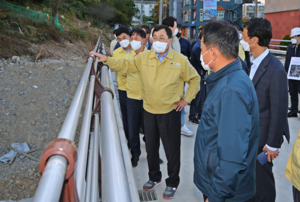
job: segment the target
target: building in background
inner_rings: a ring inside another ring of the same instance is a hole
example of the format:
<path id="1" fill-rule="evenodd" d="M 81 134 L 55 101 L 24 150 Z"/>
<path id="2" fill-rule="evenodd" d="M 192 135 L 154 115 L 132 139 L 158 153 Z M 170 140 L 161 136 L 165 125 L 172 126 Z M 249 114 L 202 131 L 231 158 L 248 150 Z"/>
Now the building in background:
<path id="1" fill-rule="evenodd" d="M 174 0 L 170 2 L 170 15 L 176 17 L 178 22 L 182 24 L 184 29 L 183 32 L 183 36 L 187 38 L 196 38 L 200 27 L 205 23 L 211 20 L 225 20 L 229 19 L 236 23 L 237 25 L 241 25 L 242 20 L 243 8 L 243 0 Z"/>
<path id="2" fill-rule="evenodd" d="M 243 4 L 243 16 L 246 16 L 246 19 L 250 19 L 254 17 L 255 17 L 255 7 L 255 3 L 254 2 L 252 3 L 247 3 Z M 257 5 L 257 9 L 258 9 L 257 15 L 256 17 L 263 18 L 264 18 L 265 4 L 258 3 Z"/>
<path id="3" fill-rule="evenodd" d="M 152 16 L 153 14 L 152 15 L 152 10 L 157 3 L 156 1 L 143 1 L 143 12 L 142 10 L 143 15 L 147 16 L 148 17 Z M 137 15 L 133 17 L 132 21 L 132 25 L 138 25 L 140 22 L 141 6 L 142 1 L 134 1 L 136 8 L 138 8 L 140 12 L 136 14 Z"/>
<path id="4" fill-rule="evenodd" d="M 183 22 L 182 13 L 183 9 L 182 2 L 184 0 L 170 0 L 169 3 L 169 14 L 177 19 L 177 23 L 182 24 Z"/>
<path id="5" fill-rule="evenodd" d="M 298 0 L 276 0 L 276 4 L 274 0 L 265 0 L 265 15 L 264 17 L 270 21 L 272 25 L 273 33 L 273 39 L 283 39 L 284 35 L 289 35 L 292 28 L 296 27 L 300 27 L 300 1 Z"/>

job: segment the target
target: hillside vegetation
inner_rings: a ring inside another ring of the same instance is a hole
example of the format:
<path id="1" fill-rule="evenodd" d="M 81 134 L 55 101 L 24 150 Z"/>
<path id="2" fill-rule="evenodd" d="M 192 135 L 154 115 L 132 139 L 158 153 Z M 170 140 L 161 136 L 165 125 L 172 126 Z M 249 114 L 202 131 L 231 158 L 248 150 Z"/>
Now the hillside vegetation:
<path id="1" fill-rule="evenodd" d="M 0 58 L 8 58 L 14 55 L 37 55 L 37 50 L 32 49 L 32 44 L 43 44 L 50 40 L 60 43 L 67 41 L 71 43 L 78 41 L 84 41 L 90 48 L 96 43 L 99 36 L 103 36 L 103 41 L 107 44 L 113 39 L 112 32 L 112 28 L 115 23 L 129 25 L 132 18 L 137 12 L 133 0 L 44 0 L 18 0 L 8 1 L 0 0 Z M 44 15 L 44 18 L 39 17 Z"/>

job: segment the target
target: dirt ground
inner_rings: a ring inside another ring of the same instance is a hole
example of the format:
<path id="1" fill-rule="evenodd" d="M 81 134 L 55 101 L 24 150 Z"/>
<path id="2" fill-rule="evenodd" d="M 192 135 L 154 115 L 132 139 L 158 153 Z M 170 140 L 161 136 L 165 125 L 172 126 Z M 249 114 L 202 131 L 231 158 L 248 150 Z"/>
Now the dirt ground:
<path id="1" fill-rule="evenodd" d="M 40 148 L 37 151 L 29 154 L 36 158 L 40 159 L 42 153 L 47 144 L 57 137 L 71 103 L 81 77 L 86 65 L 86 57 L 88 52 L 91 51 L 91 44 L 86 44 L 83 42 L 72 43 L 67 42 L 59 44 L 53 41 L 43 45 L 43 49 L 39 44 L 32 47 L 32 51 L 36 53 L 34 56 L 20 56 L 20 62 L 12 63 L 4 59 L 0 59 L 0 157 L 9 151 L 8 147 L 11 143 L 18 142 L 27 142 L 31 149 Z M 20 155 L 11 165 L 0 162 L 0 200 L 17 200 L 25 198 L 33 197 L 39 180 L 39 163 Z M 48 58 L 40 58 L 35 64 L 36 56 L 45 49 L 48 54 Z M 76 132 L 75 142 L 77 143 L 79 137 L 81 121 L 83 117 L 83 109 Z"/>

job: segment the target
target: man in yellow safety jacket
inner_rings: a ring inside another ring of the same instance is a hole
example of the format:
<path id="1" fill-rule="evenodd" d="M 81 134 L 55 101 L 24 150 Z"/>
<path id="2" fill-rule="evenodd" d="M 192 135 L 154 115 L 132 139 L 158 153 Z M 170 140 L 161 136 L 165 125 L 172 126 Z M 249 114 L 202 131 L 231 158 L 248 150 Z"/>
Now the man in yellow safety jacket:
<path id="1" fill-rule="evenodd" d="M 155 28 L 153 32 L 153 50 L 140 53 L 135 58 L 119 60 L 116 58 L 110 58 L 94 52 L 90 53 L 95 55 L 99 58 L 98 62 L 106 62 L 107 65 L 116 70 L 125 73 L 132 73 L 139 72 L 141 81 L 143 105 L 145 111 L 144 116 L 147 156 L 149 172 L 149 181 L 144 184 L 143 189 L 149 191 L 161 183 L 162 176 L 159 166 L 159 152 L 160 138 L 162 141 L 168 162 L 168 172 L 169 178 L 166 179 L 166 188 L 163 197 L 167 199 L 173 199 L 179 183 L 181 132 L 181 127 L 180 114 L 181 109 L 194 99 L 196 94 L 200 89 L 200 77 L 194 68 L 189 63 L 188 58 L 176 52 L 169 47 L 172 42 L 172 33 L 171 29 L 164 25 L 160 25 Z M 189 83 L 189 87 L 183 99 L 183 82 Z"/>
<path id="2" fill-rule="evenodd" d="M 119 99 L 121 109 L 123 125 L 126 138 L 129 139 L 128 123 L 127 106 L 126 80 L 126 78 L 127 74 L 116 71 L 118 87 Z M 130 36 L 129 35 L 129 29 L 126 27 L 121 27 L 116 30 L 117 41 L 120 43 L 121 47 L 120 47 L 113 51 L 113 57 L 120 59 L 127 53 L 131 53 L 131 46 L 129 40 Z M 130 147 L 130 144 L 127 145 Z"/>

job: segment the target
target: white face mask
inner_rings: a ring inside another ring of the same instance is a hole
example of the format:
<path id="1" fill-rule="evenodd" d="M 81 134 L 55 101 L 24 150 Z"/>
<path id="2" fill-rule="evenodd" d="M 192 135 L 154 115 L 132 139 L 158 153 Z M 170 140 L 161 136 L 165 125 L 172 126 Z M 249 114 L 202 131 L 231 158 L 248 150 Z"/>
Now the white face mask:
<path id="1" fill-rule="evenodd" d="M 240 32 L 239 34 L 239 38 L 240 40 L 244 37 L 243 36 Z"/>
<path id="2" fill-rule="evenodd" d="M 142 45 L 141 42 L 142 41 L 138 41 L 134 40 L 130 42 L 131 48 L 136 51 L 136 50 L 140 49 Z"/>
<path id="3" fill-rule="evenodd" d="M 117 39 L 116 35 L 114 35 L 115 39 Z"/>
<path id="4" fill-rule="evenodd" d="M 173 34 L 172 35 L 172 36 L 176 36 L 178 32 L 178 28 L 176 28 Z"/>
<path id="5" fill-rule="evenodd" d="M 297 42 L 297 39 L 292 38 L 291 40 L 292 44 L 297 44 L 298 40 Z"/>
<path id="6" fill-rule="evenodd" d="M 128 39 L 126 39 L 122 40 L 120 43 L 119 41 L 120 45 L 124 48 L 127 48 L 128 47 L 130 42 L 129 41 Z"/>
<path id="7" fill-rule="evenodd" d="M 251 37 L 250 40 L 246 43 L 249 45 L 249 49 L 250 51 L 250 47 L 254 45 L 256 44 L 254 44 L 250 45 L 249 43 L 252 39 Z"/>
<path id="8" fill-rule="evenodd" d="M 209 66 L 209 64 L 214 60 L 212 60 L 207 64 L 205 64 L 203 57 L 203 56 L 210 51 L 210 49 L 203 54 L 204 55 L 201 54 L 200 53 L 200 58 L 203 69 L 207 71 L 210 70 L 211 70 Z"/>
<path id="9" fill-rule="evenodd" d="M 242 42 L 240 42 L 243 47 L 244 51 L 250 51 L 250 47 L 248 43 L 243 40 L 240 41 Z"/>
<path id="10" fill-rule="evenodd" d="M 153 40 L 153 36 L 154 35 L 150 34 L 150 39 Z"/>
<path id="11" fill-rule="evenodd" d="M 155 41 L 153 44 L 153 48 L 157 53 L 161 53 L 165 52 L 165 51 L 167 47 L 167 44 L 169 43 L 165 42 Z"/>

